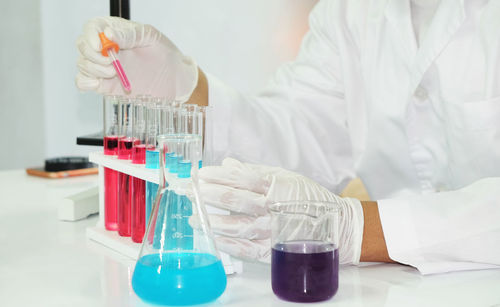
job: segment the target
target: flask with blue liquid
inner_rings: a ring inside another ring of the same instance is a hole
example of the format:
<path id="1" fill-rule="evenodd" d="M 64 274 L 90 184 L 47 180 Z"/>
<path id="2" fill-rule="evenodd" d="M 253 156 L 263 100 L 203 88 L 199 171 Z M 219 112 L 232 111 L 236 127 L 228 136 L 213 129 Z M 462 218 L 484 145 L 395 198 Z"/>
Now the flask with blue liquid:
<path id="1" fill-rule="evenodd" d="M 159 191 L 153 207 L 151 216 L 138 260 L 133 274 L 132 285 L 136 294 L 145 301 L 156 304 L 165 305 L 186 305 L 206 303 L 217 299 L 225 290 L 227 281 L 223 266 L 215 246 L 204 205 L 198 187 L 198 165 L 201 158 L 202 139 L 200 135 L 179 133 L 158 136 L 160 182 Z M 198 221 L 196 229 L 189 226 L 189 218 L 194 218 Z"/>

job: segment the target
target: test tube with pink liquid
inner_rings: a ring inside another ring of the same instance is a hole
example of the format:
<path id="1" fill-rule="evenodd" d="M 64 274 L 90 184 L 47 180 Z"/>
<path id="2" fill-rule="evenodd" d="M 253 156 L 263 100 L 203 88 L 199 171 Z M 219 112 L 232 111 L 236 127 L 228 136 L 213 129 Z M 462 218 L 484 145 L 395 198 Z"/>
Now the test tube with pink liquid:
<path id="1" fill-rule="evenodd" d="M 149 99 L 147 96 L 140 96 L 136 98 L 133 108 L 134 108 L 133 116 L 132 129 L 133 138 L 137 140 L 132 149 L 132 163 L 137 164 L 144 165 L 146 161 L 146 150 L 150 150 L 152 146 L 148 146 L 146 143 L 146 124 L 147 106 Z M 131 182 L 132 201 L 131 202 L 131 235 L 132 241 L 138 243 L 142 242 L 145 230 L 145 217 L 146 201 L 145 197 L 146 191 L 146 182 L 140 178 L 132 177 Z"/>
<path id="2" fill-rule="evenodd" d="M 107 57 L 111 57 L 113 65 L 117 73 L 118 78 L 119 78 L 126 93 L 129 93 L 131 90 L 131 86 L 126 74 L 116 53 L 120 52 L 119 51 L 119 45 L 114 42 L 110 40 L 105 36 L 104 32 L 100 32 L 99 37 L 101 41 L 102 47 L 101 51 L 102 55 Z"/>
<path id="3" fill-rule="evenodd" d="M 129 98 L 120 98 L 119 111 L 119 121 L 121 133 L 121 136 L 118 141 L 118 159 L 125 160 L 131 160 L 133 147 L 140 142 L 133 137 L 132 128 L 132 122 L 134 107 L 133 100 Z M 131 185 L 131 179 L 132 177 L 124 173 L 118 173 L 118 232 L 120 236 L 131 236 L 131 204 L 132 200 Z"/>
<path id="4" fill-rule="evenodd" d="M 104 154 L 110 156 L 116 156 L 118 153 L 118 142 L 120 138 L 120 127 L 118 119 L 119 107 L 119 96 L 103 96 L 103 132 Z M 116 231 L 118 228 L 118 212 L 117 214 L 118 206 L 118 172 L 115 170 L 104 167 L 104 205 L 105 209 L 104 213 L 105 227 L 108 230 Z"/>

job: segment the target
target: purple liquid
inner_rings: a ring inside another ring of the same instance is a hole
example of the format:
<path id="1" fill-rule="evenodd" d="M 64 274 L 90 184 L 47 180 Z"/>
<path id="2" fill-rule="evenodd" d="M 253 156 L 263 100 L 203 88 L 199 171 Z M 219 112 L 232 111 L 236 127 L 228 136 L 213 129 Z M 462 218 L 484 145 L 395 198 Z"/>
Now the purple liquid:
<path id="1" fill-rule="evenodd" d="M 315 302 L 329 299 L 337 293 L 338 285 L 338 274 L 339 266 L 338 251 L 334 244 L 325 243 L 321 241 L 291 241 L 289 242 L 276 244 L 272 249 L 272 288 L 274 293 L 280 298 L 288 301 L 299 302 Z"/>

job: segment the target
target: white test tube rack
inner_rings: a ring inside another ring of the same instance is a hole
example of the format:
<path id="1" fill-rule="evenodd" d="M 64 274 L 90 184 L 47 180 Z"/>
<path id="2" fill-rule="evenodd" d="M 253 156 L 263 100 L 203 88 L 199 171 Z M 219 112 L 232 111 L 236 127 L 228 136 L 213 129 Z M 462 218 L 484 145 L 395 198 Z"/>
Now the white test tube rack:
<path id="1" fill-rule="evenodd" d="M 158 183 L 159 179 L 158 170 L 150 169 L 146 169 L 144 165 L 132 164 L 130 161 L 117 159 L 115 156 L 109 156 L 105 155 L 101 152 L 94 152 L 89 154 L 89 161 L 98 165 L 99 171 L 98 182 L 99 180 L 99 220 L 95 226 L 87 228 L 86 234 L 88 238 L 112 249 L 130 258 L 137 260 L 139 255 L 141 244 L 133 242 L 130 237 L 122 237 L 118 235 L 117 231 L 109 231 L 105 229 L 104 222 L 104 214 L 105 210 L 104 201 L 104 167 L 116 170 L 123 173 L 151 182 Z M 237 273 L 241 273 L 243 268 L 242 262 L 231 257 L 227 254 L 220 252 L 221 259 L 223 263 L 225 271 L 227 275 Z M 207 206 L 207 213 L 227 214 L 229 212 L 212 207 Z"/>

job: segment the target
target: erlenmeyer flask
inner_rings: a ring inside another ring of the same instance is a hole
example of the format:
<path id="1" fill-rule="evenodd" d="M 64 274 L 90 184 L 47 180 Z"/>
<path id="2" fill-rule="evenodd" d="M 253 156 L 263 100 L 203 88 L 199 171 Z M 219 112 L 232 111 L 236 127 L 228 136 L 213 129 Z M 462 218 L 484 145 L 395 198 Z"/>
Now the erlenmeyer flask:
<path id="1" fill-rule="evenodd" d="M 215 246 L 207 215 L 199 193 L 198 184 L 198 162 L 201 156 L 201 137 L 193 134 L 172 134 L 158 136 L 160 168 L 160 186 L 138 260 L 136 264 L 132 280 L 132 285 L 135 292 L 141 299 L 151 303 L 169 305 L 185 305 L 206 303 L 217 299 L 225 290 L 227 281 L 223 266 Z M 195 229 L 190 227 L 188 220 L 192 215 L 199 221 Z"/>

